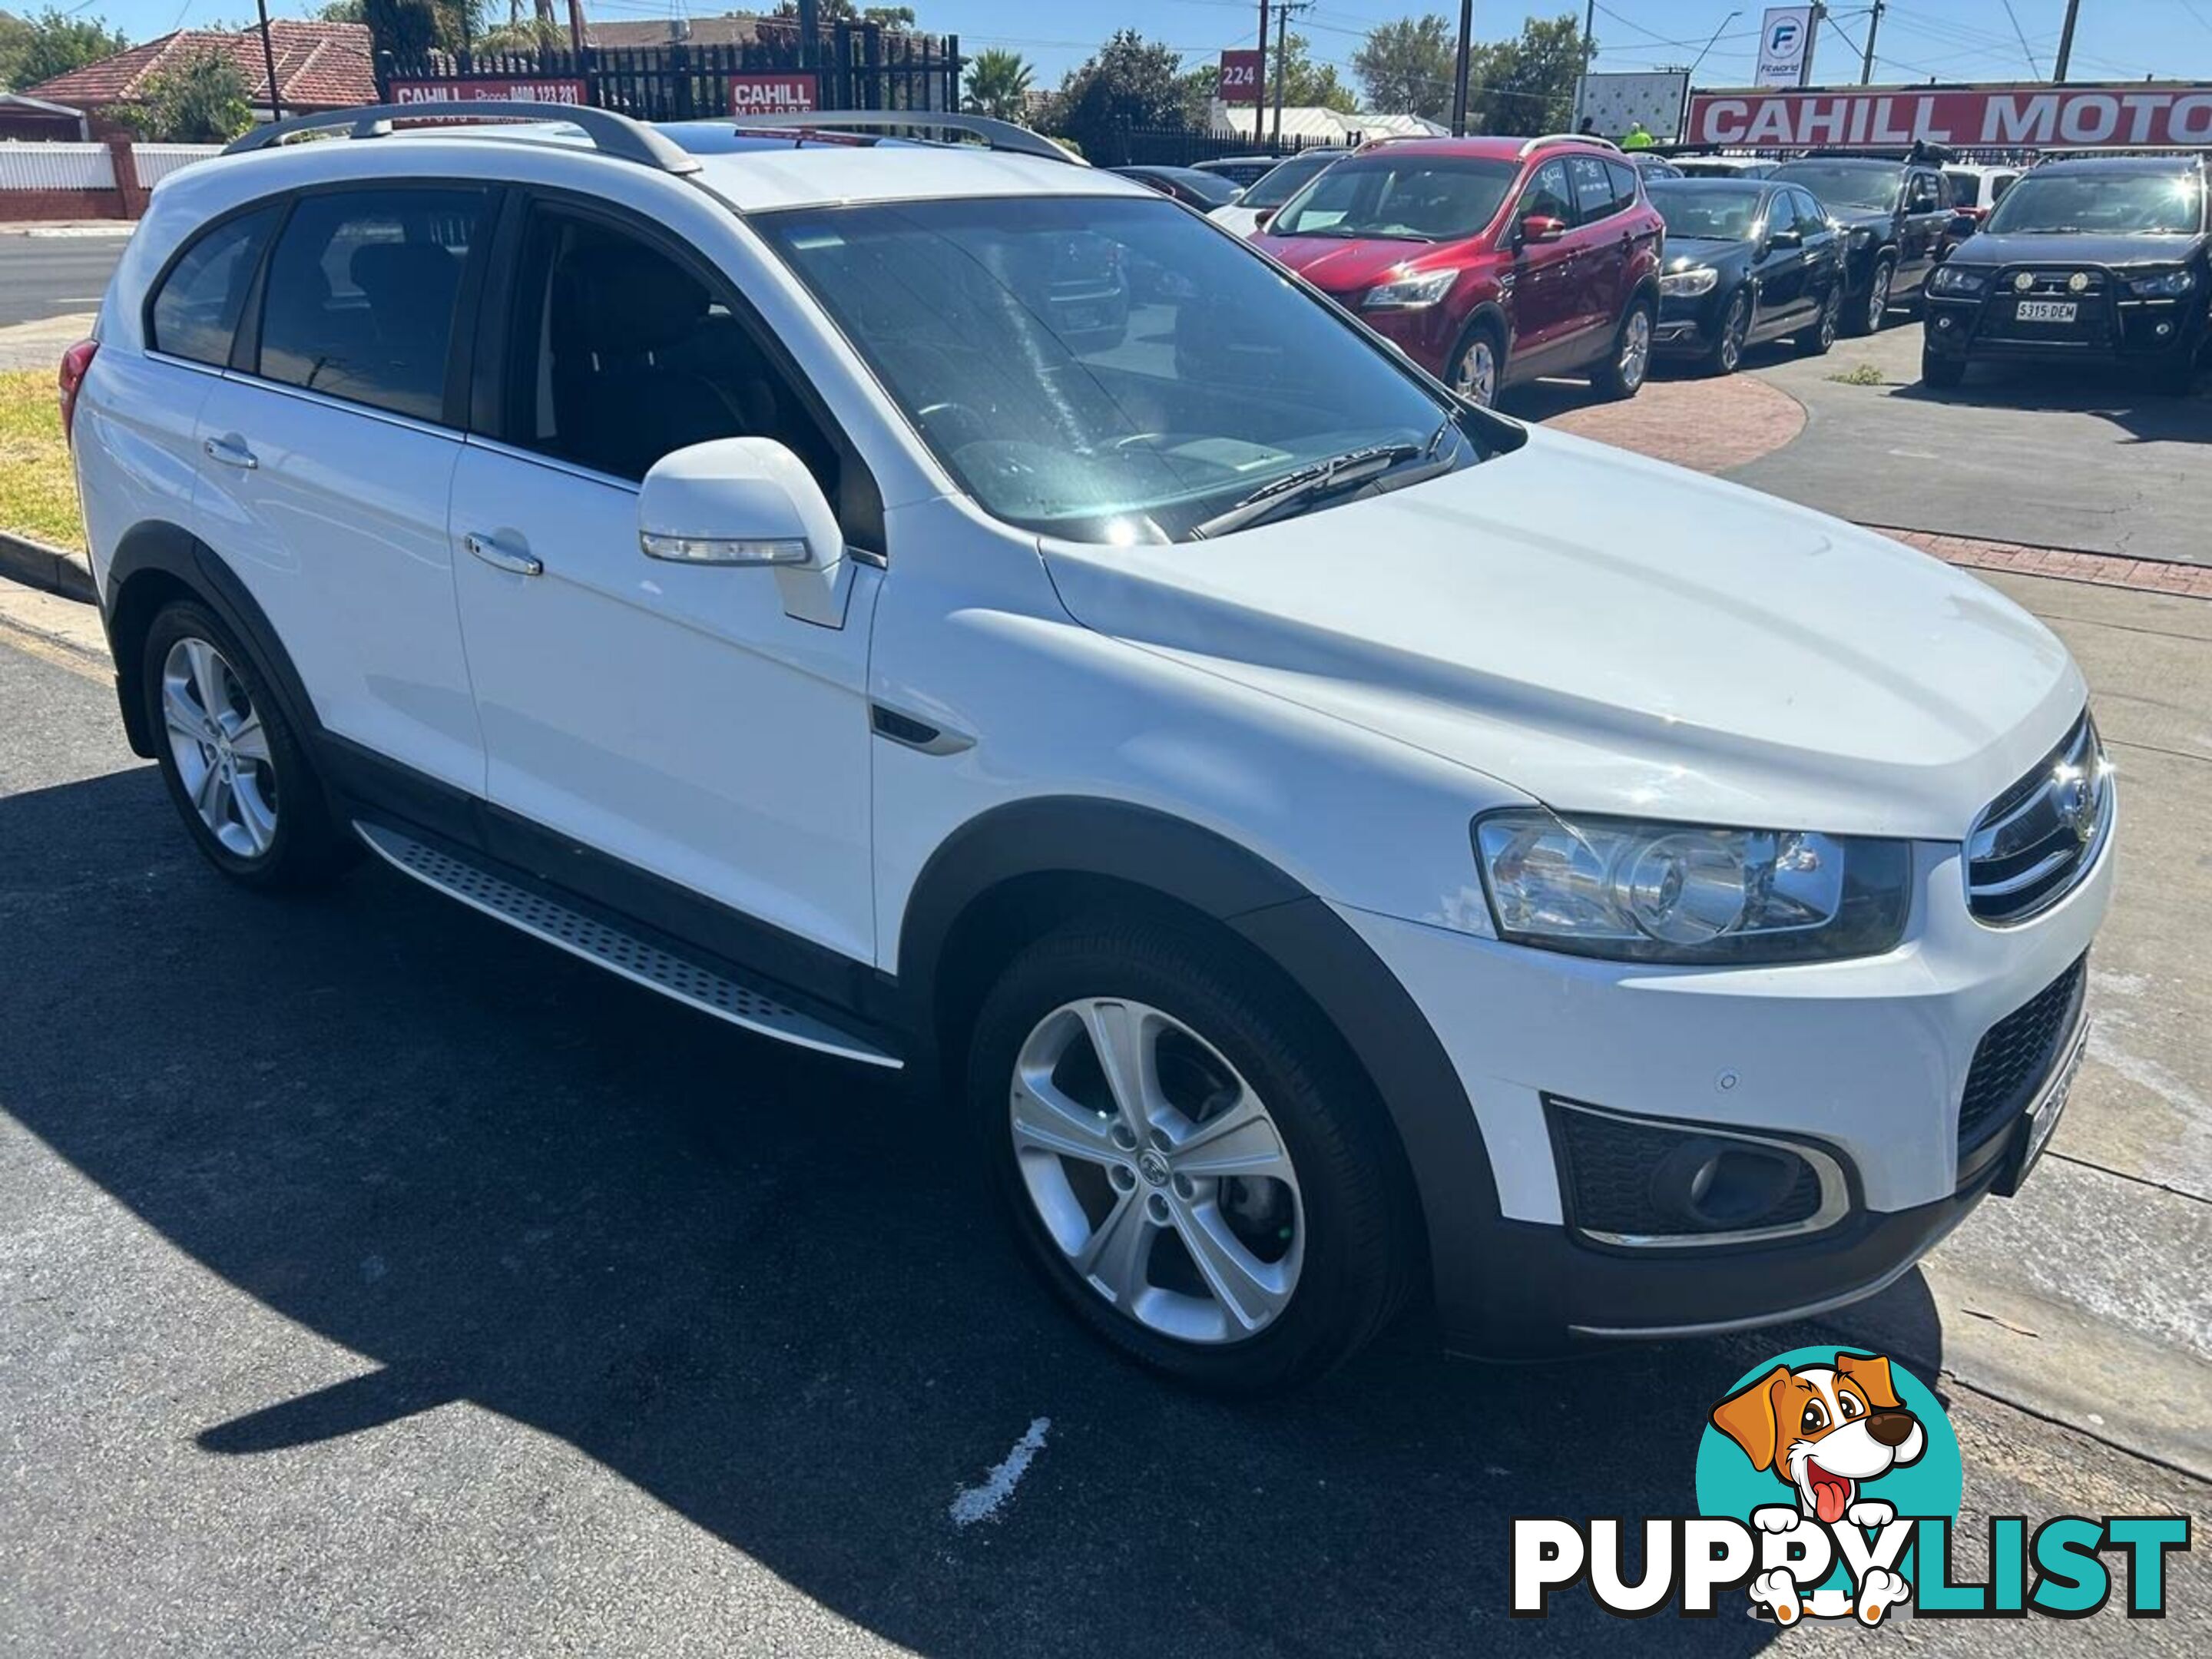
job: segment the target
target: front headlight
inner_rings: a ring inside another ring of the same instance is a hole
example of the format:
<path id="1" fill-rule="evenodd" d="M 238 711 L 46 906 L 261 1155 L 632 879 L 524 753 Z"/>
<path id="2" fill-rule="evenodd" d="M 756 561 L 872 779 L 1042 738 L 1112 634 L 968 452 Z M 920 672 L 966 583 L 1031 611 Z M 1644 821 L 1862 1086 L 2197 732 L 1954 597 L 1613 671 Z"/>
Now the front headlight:
<path id="1" fill-rule="evenodd" d="M 1608 959 L 1686 964 L 1778 963 L 1875 955 L 1893 949 L 1901 939 L 1910 906 L 1910 843 L 1805 832 L 1712 828 L 1608 817 L 1564 818 L 1541 808 L 1509 809 L 1479 818 L 1473 826 L 1476 854 L 1500 937 L 1519 944 Z"/>
<path id="2" fill-rule="evenodd" d="M 1674 297 L 1694 297 L 1711 293 L 1717 283 L 1719 272 L 1711 267 L 1682 271 L 1663 276 L 1660 286 L 1662 295 Z"/>
<path id="3" fill-rule="evenodd" d="M 1427 274 L 1397 277 L 1369 289 L 1362 303 L 1367 308 L 1416 308 L 1436 304 L 1446 295 L 1459 273 L 1448 270 Z"/>
<path id="4" fill-rule="evenodd" d="M 1937 267 L 1931 280 L 1932 289 L 1938 294 L 1972 295 L 1981 291 L 1989 284 L 1990 272 L 1946 264 Z"/>
<path id="5" fill-rule="evenodd" d="M 2143 298 L 2175 298 L 2189 294 L 2196 284 L 2195 272 L 2185 269 L 2130 279 L 2127 285 L 2131 295 Z"/>

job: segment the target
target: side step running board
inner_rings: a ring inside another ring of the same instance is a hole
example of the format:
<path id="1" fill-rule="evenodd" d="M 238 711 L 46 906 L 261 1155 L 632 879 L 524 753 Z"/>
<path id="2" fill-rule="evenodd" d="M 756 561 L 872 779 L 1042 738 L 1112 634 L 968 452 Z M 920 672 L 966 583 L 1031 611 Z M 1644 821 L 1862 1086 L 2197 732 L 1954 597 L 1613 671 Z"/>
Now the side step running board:
<path id="1" fill-rule="evenodd" d="M 754 1033 L 861 1063 L 898 1070 L 903 1060 L 859 1036 L 791 1006 L 726 969 L 711 969 L 684 958 L 579 907 L 527 888 L 465 855 L 428 844 L 386 824 L 356 821 L 352 827 L 370 848 L 398 869 L 453 899 L 640 985 Z"/>

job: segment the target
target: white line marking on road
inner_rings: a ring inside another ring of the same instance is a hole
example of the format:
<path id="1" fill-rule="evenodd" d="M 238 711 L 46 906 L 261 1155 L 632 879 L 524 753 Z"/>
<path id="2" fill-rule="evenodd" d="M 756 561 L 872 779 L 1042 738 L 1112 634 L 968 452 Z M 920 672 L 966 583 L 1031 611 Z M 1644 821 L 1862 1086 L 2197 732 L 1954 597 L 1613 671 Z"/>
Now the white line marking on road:
<path id="1" fill-rule="evenodd" d="M 995 1518 L 1045 1442 L 1051 1419 L 1041 1416 L 1032 1420 L 1024 1434 L 1014 1445 L 1006 1458 L 992 1469 L 980 1486 L 961 1488 L 950 1507 L 949 1515 L 955 1527 L 963 1528 L 980 1522 Z"/>

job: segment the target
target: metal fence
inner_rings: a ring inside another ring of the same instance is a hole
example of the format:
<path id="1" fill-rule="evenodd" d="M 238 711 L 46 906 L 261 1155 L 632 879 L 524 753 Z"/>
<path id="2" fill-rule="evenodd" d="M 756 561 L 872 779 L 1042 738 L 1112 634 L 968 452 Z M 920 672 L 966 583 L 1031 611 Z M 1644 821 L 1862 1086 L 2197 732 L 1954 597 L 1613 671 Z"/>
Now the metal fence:
<path id="1" fill-rule="evenodd" d="M 160 180 L 181 167 L 222 153 L 222 144 L 201 144 L 142 143 L 132 145 L 133 163 L 140 185 L 150 190 Z"/>
<path id="2" fill-rule="evenodd" d="M 1231 129 L 1129 127 L 1118 131 L 1120 154 L 1109 156 L 1092 155 L 1087 158 L 1101 165 L 1192 166 L 1202 161 L 1249 155 L 1290 156 L 1305 149 L 1343 145 L 1343 137 L 1299 137 L 1286 136 L 1279 144 Z"/>
<path id="3" fill-rule="evenodd" d="M 389 101 L 392 83 L 452 81 L 581 82 L 589 103 L 645 119 L 672 120 L 727 114 L 730 109 L 732 76 L 812 74 L 817 79 L 816 106 L 826 109 L 957 110 L 962 64 L 957 36 L 929 35 L 867 24 L 840 23 L 825 31 L 808 53 L 795 32 L 779 32 L 750 42 L 699 44 L 680 41 L 648 46 L 434 53 L 410 63 L 380 53 L 375 68 L 380 96 Z"/>
<path id="4" fill-rule="evenodd" d="M 101 143 L 29 141 L 0 143 L 0 190 L 81 191 L 115 189 L 116 181 L 112 158 L 108 146 Z"/>

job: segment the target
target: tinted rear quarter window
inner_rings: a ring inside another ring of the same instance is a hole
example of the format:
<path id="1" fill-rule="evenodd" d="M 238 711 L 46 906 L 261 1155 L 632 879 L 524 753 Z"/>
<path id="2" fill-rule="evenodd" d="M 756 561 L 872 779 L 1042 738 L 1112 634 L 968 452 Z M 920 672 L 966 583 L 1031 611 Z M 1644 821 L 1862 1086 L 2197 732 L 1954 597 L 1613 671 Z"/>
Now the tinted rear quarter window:
<path id="1" fill-rule="evenodd" d="M 475 190 L 424 187 L 355 191 L 306 197 L 298 202 L 271 254 L 262 318 L 259 372 L 264 377 L 426 421 L 441 418 L 454 307 L 484 197 Z"/>
<path id="2" fill-rule="evenodd" d="M 172 266 L 153 301 L 149 344 L 155 349 L 218 368 L 228 364 L 235 328 L 264 246 L 278 216 L 272 205 L 232 218 L 204 233 Z"/>

